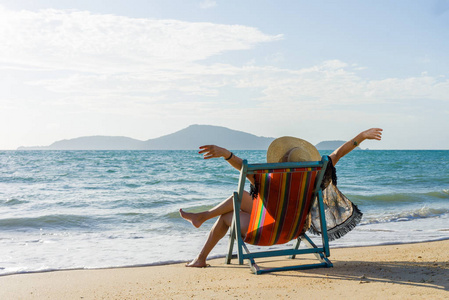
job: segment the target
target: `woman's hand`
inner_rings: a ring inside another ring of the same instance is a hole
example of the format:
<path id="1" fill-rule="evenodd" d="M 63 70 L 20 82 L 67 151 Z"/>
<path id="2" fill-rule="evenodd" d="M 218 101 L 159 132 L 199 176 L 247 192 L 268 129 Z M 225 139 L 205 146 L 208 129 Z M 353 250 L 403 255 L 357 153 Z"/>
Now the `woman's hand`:
<path id="1" fill-rule="evenodd" d="M 224 148 L 214 145 L 205 145 L 198 148 L 202 150 L 198 152 L 200 153 L 198 154 L 203 154 L 204 159 L 207 159 L 220 157 L 227 158 L 231 155 L 230 151 Z"/>
<path id="2" fill-rule="evenodd" d="M 363 139 L 370 139 L 381 140 L 382 135 L 382 131 L 384 131 L 380 128 L 372 128 L 365 131 L 361 132 Z"/>
<path id="3" fill-rule="evenodd" d="M 198 148 L 200 149 L 199 154 L 203 154 L 204 159 L 208 159 L 213 158 L 222 157 L 233 167 L 239 171 L 241 170 L 242 164 L 242 159 L 232 154 L 232 152 L 224 148 L 214 145 L 205 145 Z M 247 175 L 247 177 L 253 185 L 254 183 L 255 185 L 254 175 Z"/>

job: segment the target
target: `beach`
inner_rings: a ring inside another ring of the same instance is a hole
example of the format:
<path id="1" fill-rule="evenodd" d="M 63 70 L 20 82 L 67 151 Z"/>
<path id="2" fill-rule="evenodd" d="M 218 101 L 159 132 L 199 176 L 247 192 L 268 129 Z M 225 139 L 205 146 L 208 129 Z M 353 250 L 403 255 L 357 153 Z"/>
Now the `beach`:
<path id="1" fill-rule="evenodd" d="M 179 217 L 179 207 L 194 212 L 211 208 L 227 197 L 237 186 L 238 176 L 224 160 L 205 160 L 195 151 L 11 151 L 0 153 L 0 161 L 4 166 L 0 183 L 0 299 L 274 299 L 341 299 L 449 299 L 449 192 L 448 188 L 449 151 L 353 151 L 338 168 L 338 186 L 365 214 L 360 224 L 347 235 L 330 243 L 332 268 L 253 275 L 247 265 L 224 264 L 224 258 L 212 259 L 208 269 L 188 269 L 183 264 L 196 256 L 215 220 L 206 221 L 199 229 Z M 257 261 L 262 267 L 290 265 L 304 257 L 291 260 L 281 257 Z M 236 151 L 236 155 L 247 158 L 251 162 L 265 161 L 266 151 Z M 210 257 L 215 258 L 228 252 L 226 237 L 211 252 Z M 439 162 L 432 168 L 426 168 L 429 162 Z"/>
<path id="2" fill-rule="evenodd" d="M 334 267 L 299 271 L 289 271 L 256 275 L 252 274 L 247 264 L 238 265 L 236 261 L 229 265 L 224 264 L 224 258 L 209 260 L 210 267 L 201 269 L 186 268 L 183 264 L 172 264 L 156 266 L 86 270 L 75 270 L 9 275 L 0 277 L 0 299 L 274 299 L 319 299 L 324 298 L 345 299 L 447 299 L 449 295 L 449 240 L 432 242 L 378 246 L 331 249 L 331 257 Z M 281 257 L 277 258 L 263 259 L 258 261 L 261 267 L 288 265 L 305 258 L 298 257 L 295 261 Z"/>
<path id="3" fill-rule="evenodd" d="M 200 228 L 195 228 L 179 216 L 179 208 L 194 212 L 210 209 L 228 197 L 237 187 L 239 174 L 224 160 L 205 160 L 195 151 L 11 151 L 0 153 L 0 163 L 4 166 L 0 172 L 0 276 L 24 273 L 74 269 L 99 269 L 128 266 L 155 265 L 186 262 L 196 256 L 215 220 L 206 221 Z M 345 157 L 345 162 L 338 166 L 338 187 L 363 213 L 363 219 L 357 227 L 342 238 L 331 242 L 331 247 L 340 248 L 383 245 L 387 244 L 425 242 L 449 239 L 449 151 L 355 151 Z M 235 151 L 236 155 L 247 158 L 250 163 L 266 161 L 266 151 Z M 213 259 L 226 253 L 227 243 L 225 238 L 210 252 Z M 438 162 L 431 168 L 426 167 L 429 162 Z"/>

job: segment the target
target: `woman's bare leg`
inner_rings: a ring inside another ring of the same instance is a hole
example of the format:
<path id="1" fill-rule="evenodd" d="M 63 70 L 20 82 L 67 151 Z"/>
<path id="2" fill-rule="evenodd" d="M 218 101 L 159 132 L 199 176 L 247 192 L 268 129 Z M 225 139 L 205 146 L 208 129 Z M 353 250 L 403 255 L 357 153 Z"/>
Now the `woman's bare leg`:
<path id="1" fill-rule="evenodd" d="M 207 266 L 206 261 L 207 257 L 212 250 L 216 245 L 226 234 L 232 222 L 233 214 L 232 212 L 228 212 L 227 214 L 221 215 L 212 228 L 206 241 L 202 249 L 196 258 L 191 262 L 185 265 L 188 267 L 199 267 L 199 268 Z M 241 232 L 246 233 L 248 228 L 250 217 L 250 213 L 242 212 L 240 214 L 240 218 Z"/>
<path id="2" fill-rule="evenodd" d="M 207 266 L 206 261 L 207 257 L 209 254 L 219 241 L 219 240 L 225 236 L 232 222 L 233 214 L 233 198 L 230 197 L 214 208 L 207 212 L 203 212 L 195 214 L 191 214 L 195 217 L 207 215 L 212 217 L 221 211 L 228 211 L 221 214 L 218 220 L 217 220 L 209 233 L 208 237 L 202 249 L 198 255 L 193 261 L 186 265 L 188 267 L 203 267 Z M 249 193 L 245 192 L 242 197 L 240 216 L 240 221 L 241 233 L 242 235 L 246 234 L 249 224 L 252 207 L 252 199 Z M 193 225 L 195 221 L 191 221 Z M 185 219 L 190 221 L 190 219 L 186 218 Z M 183 213 L 182 210 L 179 211 Z"/>
<path id="3" fill-rule="evenodd" d="M 213 218 L 233 211 L 233 196 L 231 196 L 213 208 L 209 210 L 197 213 L 192 213 L 186 212 L 181 209 L 179 211 L 182 218 L 190 222 L 194 227 L 198 228 L 206 221 Z M 241 211 L 251 213 L 252 205 L 252 199 L 249 193 L 244 192 L 242 198 Z"/>

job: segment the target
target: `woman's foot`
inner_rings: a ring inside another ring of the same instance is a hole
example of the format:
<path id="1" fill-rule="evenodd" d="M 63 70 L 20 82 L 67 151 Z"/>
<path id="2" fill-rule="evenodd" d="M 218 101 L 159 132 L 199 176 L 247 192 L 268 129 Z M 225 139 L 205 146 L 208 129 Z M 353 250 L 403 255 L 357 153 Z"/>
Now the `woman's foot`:
<path id="1" fill-rule="evenodd" d="M 202 219 L 200 214 L 198 213 L 194 213 L 184 212 L 181 208 L 179 211 L 181 217 L 186 220 L 190 222 L 194 227 L 199 228 L 205 220 Z"/>
<path id="2" fill-rule="evenodd" d="M 195 259 L 191 262 L 185 265 L 186 267 L 190 267 L 203 268 L 211 266 L 208 264 L 206 264 L 206 262 L 197 258 Z"/>

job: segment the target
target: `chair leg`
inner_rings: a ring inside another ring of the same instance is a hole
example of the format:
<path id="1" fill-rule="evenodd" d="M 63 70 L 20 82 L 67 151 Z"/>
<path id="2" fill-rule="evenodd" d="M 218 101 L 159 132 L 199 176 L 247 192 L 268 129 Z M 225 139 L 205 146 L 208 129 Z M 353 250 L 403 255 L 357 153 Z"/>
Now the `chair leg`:
<path id="1" fill-rule="evenodd" d="M 326 264 L 327 267 L 332 267 L 333 265 L 327 257 L 327 256 L 324 250 L 324 253 L 317 253 L 313 254 L 315 255 L 317 259 Z M 310 248 L 317 248 L 317 247 L 310 238 L 306 235 L 304 235 L 303 238 L 304 243 Z"/>
<path id="2" fill-rule="evenodd" d="M 250 268 L 253 273 L 257 275 L 261 274 L 261 270 L 257 264 L 255 263 L 254 259 L 250 258 L 248 263 L 249 263 Z"/>
<path id="3" fill-rule="evenodd" d="M 234 226 L 231 226 L 230 231 L 230 236 L 228 249 L 228 253 L 226 257 L 225 263 L 228 264 L 230 264 L 233 257 L 232 251 L 233 253 L 233 248 L 235 240 L 235 230 Z"/>
<path id="4" fill-rule="evenodd" d="M 297 250 L 298 250 L 299 246 L 300 246 L 301 238 L 302 237 L 298 237 L 296 243 L 295 247 L 292 249 Z M 296 254 L 294 254 L 290 256 L 290 259 L 294 259 L 296 258 Z"/>

